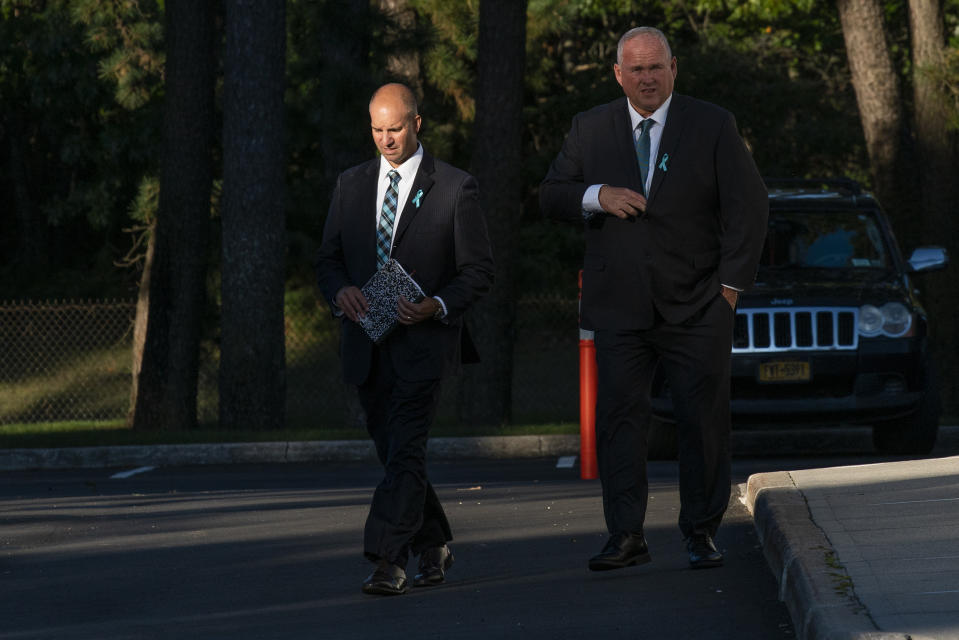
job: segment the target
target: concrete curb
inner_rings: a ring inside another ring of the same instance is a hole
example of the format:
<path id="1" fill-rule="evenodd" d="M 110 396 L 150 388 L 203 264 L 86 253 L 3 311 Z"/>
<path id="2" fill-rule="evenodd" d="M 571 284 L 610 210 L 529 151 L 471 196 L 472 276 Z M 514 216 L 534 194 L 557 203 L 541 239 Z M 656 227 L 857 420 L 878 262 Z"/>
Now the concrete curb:
<path id="1" fill-rule="evenodd" d="M 0 449 L 0 471 L 46 469 L 93 468 L 249 463 L 277 463 L 335 461 L 375 461 L 375 451 L 371 442 L 364 440 L 342 440 L 338 441 L 302 441 L 284 442 L 109 446 L 36 449 Z M 579 449 L 579 435 L 530 435 L 451 438 L 434 438 L 429 441 L 428 452 L 429 459 L 476 458 L 527 458 L 577 454 Z"/>
<path id="2" fill-rule="evenodd" d="M 878 630 L 869 613 L 855 595 L 851 579 L 837 558 L 829 540 L 813 520 L 805 498 L 788 472 L 754 474 L 748 479 L 745 502 L 753 517 L 764 555 L 780 586 L 779 598 L 786 604 L 800 640 L 907 640 L 908 636 L 897 633 L 888 633 Z"/>

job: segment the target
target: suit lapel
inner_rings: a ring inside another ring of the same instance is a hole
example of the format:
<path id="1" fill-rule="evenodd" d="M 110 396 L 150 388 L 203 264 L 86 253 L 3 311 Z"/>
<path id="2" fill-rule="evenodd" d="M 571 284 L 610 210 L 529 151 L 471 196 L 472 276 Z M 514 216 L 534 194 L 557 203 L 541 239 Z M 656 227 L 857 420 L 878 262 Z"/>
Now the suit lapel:
<path id="1" fill-rule="evenodd" d="M 626 102 L 627 98 L 623 97 L 615 102 L 610 114 L 613 121 L 614 143 L 615 151 L 622 166 L 631 167 L 630 177 L 633 183 L 638 186 L 641 181 L 632 124 Z"/>
<path id="2" fill-rule="evenodd" d="M 400 240 L 414 219 L 420 212 L 426 202 L 428 193 L 434 184 L 432 176 L 435 171 L 434 159 L 424 151 L 422 159 L 407 200 L 400 216 L 398 228 L 394 231 L 394 244 Z"/>
<path id="3" fill-rule="evenodd" d="M 667 166 L 675 154 L 686 120 L 686 101 L 684 96 L 674 94 L 669 107 L 666 124 L 664 128 L 655 162 L 653 178 L 647 200 L 651 202 L 656 196 L 660 185 L 668 172 L 662 169 L 663 165 Z M 669 159 L 664 163 L 664 159 L 667 155 Z"/>

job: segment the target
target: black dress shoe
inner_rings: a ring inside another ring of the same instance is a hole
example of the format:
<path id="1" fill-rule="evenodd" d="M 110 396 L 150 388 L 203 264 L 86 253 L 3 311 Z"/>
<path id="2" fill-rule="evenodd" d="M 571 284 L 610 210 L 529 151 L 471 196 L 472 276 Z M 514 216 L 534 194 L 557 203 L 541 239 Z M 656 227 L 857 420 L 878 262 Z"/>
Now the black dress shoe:
<path id="1" fill-rule="evenodd" d="M 445 573 L 452 565 L 454 560 L 453 555 L 448 546 L 444 545 L 427 549 L 421 554 L 418 567 L 420 572 L 414 576 L 413 585 L 417 587 L 440 585 L 445 581 Z"/>
<path id="2" fill-rule="evenodd" d="M 719 567 L 723 565 L 723 554 L 718 551 L 711 538 L 708 534 L 702 533 L 694 533 L 687 541 L 687 549 L 689 553 L 689 563 L 691 568 L 696 569 Z"/>
<path id="3" fill-rule="evenodd" d="M 362 589 L 363 593 L 374 595 L 400 595 L 406 593 L 408 589 L 407 579 L 405 571 L 401 567 L 382 561 L 370 575 L 363 584 Z"/>
<path id="4" fill-rule="evenodd" d="M 646 541 L 642 534 L 630 533 L 620 533 L 612 535 L 601 553 L 589 559 L 589 569 L 593 571 L 601 571 L 617 569 L 648 563 L 651 559 Z"/>

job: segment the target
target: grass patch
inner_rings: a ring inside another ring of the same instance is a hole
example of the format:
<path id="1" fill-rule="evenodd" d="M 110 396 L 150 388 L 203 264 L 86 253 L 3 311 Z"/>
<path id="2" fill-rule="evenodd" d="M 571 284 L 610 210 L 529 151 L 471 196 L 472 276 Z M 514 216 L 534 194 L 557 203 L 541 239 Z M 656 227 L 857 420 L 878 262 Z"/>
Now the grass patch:
<path id="1" fill-rule="evenodd" d="M 78 421 L 0 425 L 0 449 L 21 448 L 46 448 L 135 445 L 290 441 L 312 441 L 366 439 L 367 435 L 363 429 L 336 428 L 293 429 L 272 431 L 228 431 L 210 428 L 185 431 L 157 431 L 149 432 L 135 431 L 125 425 L 124 421 Z M 573 434 L 579 433 L 579 425 L 571 423 L 522 424 L 508 427 L 468 428 L 457 425 L 438 426 L 431 431 L 431 437 L 494 436 L 513 435 Z"/>

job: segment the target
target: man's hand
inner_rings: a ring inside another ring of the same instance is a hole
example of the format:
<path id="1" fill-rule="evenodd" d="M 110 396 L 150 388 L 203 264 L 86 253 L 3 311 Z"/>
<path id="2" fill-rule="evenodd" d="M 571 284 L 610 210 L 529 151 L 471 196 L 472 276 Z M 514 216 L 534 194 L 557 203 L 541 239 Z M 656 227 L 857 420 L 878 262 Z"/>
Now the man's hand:
<path id="1" fill-rule="evenodd" d="M 723 296 L 729 304 L 732 309 L 735 310 L 739 292 L 731 288 L 726 286 L 722 286 L 721 292 Z"/>
<path id="2" fill-rule="evenodd" d="M 625 219 L 636 216 L 645 211 L 647 202 L 644 196 L 627 188 L 613 187 L 604 184 L 600 189 L 598 196 L 599 202 L 603 210 L 621 219 Z"/>
<path id="3" fill-rule="evenodd" d="M 408 325 L 412 325 L 431 318 L 441 309 L 441 305 L 435 298 L 427 297 L 420 303 L 414 303 L 401 296 L 398 300 L 396 309 L 398 320 L 401 324 Z"/>
<path id="4" fill-rule="evenodd" d="M 345 286 L 338 291 L 334 298 L 334 302 L 338 308 L 342 310 L 347 317 L 353 322 L 357 322 L 364 317 L 368 310 L 368 303 L 360 289 L 355 286 Z"/>

